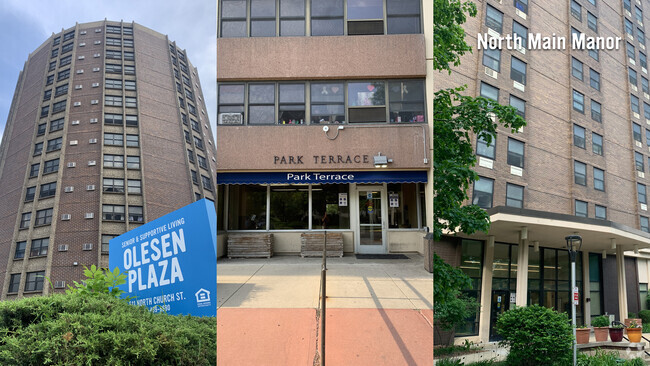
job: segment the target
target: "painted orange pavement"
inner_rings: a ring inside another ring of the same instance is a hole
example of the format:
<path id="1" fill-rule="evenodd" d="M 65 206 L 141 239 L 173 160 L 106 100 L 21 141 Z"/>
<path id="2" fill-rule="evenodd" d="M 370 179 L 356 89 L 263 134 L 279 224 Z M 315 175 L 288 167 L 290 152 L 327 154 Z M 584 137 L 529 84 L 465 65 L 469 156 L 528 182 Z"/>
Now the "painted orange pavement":
<path id="1" fill-rule="evenodd" d="M 326 365 L 333 366 L 402 366 L 429 366 L 433 364 L 433 329 L 431 325 L 433 315 L 431 310 L 387 309 L 353 309 L 333 308 L 327 309 L 326 346 Z M 312 366 L 318 346 L 317 332 L 318 328 L 315 309 L 244 309 L 222 308 L 217 311 L 217 365 L 222 366 L 274 365 L 283 366 Z"/>

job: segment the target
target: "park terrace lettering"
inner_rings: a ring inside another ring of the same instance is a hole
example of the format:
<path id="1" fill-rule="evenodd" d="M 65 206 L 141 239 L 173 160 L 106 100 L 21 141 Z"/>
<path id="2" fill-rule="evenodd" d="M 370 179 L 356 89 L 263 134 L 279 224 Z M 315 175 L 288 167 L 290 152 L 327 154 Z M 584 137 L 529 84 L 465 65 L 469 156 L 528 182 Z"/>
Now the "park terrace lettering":
<path id="1" fill-rule="evenodd" d="M 345 164 L 366 164 L 370 162 L 369 155 L 314 155 L 312 156 L 314 164 L 324 165 Z M 273 156 L 274 165 L 304 165 L 305 157 L 301 155 L 291 155 L 289 156 Z"/>

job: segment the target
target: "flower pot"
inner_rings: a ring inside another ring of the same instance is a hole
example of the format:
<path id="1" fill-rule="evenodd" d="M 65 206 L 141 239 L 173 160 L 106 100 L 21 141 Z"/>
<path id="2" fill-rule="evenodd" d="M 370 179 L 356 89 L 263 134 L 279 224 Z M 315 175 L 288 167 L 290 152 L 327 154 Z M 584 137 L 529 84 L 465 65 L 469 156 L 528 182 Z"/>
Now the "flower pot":
<path id="1" fill-rule="evenodd" d="M 596 340 L 596 342 L 604 342 L 608 340 L 608 333 L 609 327 L 593 327 Z"/>
<path id="2" fill-rule="evenodd" d="M 640 327 L 642 324 L 642 319 L 638 318 L 626 318 L 624 321 L 624 323 L 627 329 L 629 327 L 632 321 L 635 321 Z"/>
<path id="3" fill-rule="evenodd" d="M 590 332 L 590 328 L 580 328 L 576 329 L 576 340 L 577 344 L 585 344 L 589 343 Z"/>
<path id="4" fill-rule="evenodd" d="M 638 343 L 641 342 L 642 332 L 642 328 L 627 328 L 627 334 L 630 342 L 634 343 Z"/>
<path id="5" fill-rule="evenodd" d="M 609 335 L 612 342 L 621 342 L 623 337 L 623 329 L 621 328 L 611 328 L 610 326 L 609 331 Z"/>

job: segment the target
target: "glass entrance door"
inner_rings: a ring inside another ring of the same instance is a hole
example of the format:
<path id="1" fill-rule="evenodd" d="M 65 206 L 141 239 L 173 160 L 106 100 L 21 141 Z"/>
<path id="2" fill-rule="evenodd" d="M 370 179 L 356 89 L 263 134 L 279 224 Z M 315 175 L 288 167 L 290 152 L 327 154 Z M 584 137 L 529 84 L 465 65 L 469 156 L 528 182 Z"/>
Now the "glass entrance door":
<path id="1" fill-rule="evenodd" d="M 358 192 L 359 212 L 358 247 L 357 249 L 359 253 L 376 254 L 382 254 L 386 253 L 385 247 L 386 237 L 384 229 L 385 225 L 384 220 L 384 201 L 385 191 L 383 187 L 380 186 L 376 187 L 359 187 Z"/>
<path id="2" fill-rule="evenodd" d="M 490 324 L 490 330 L 489 339 L 491 342 L 501 340 L 501 337 L 497 334 L 495 329 L 498 316 L 502 314 L 509 309 L 510 303 L 510 292 L 503 290 L 492 290 L 492 298 Z"/>

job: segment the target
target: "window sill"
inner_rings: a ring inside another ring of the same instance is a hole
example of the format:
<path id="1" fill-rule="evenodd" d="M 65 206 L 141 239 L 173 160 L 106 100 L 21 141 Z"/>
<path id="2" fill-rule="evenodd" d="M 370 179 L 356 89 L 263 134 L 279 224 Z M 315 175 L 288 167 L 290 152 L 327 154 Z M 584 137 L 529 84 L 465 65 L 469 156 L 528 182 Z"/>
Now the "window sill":
<path id="1" fill-rule="evenodd" d="M 24 260 L 24 257 L 20 258 L 15 258 L 12 260 L 16 261 L 19 261 Z"/>
<path id="2" fill-rule="evenodd" d="M 56 173 L 59 171 L 57 169 L 56 171 L 48 172 L 43 172 L 42 176 L 43 176 Z"/>
<path id="3" fill-rule="evenodd" d="M 26 294 L 34 294 L 41 293 L 43 292 L 42 288 L 41 290 L 35 290 L 25 291 L 23 292 L 24 296 Z"/>
<path id="4" fill-rule="evenodd" d="M 48 224 L 42 224 L 32 226 L 35 228 L 43 227 L 52 225 L 50 224 L 52 223 L 46 223 Z"/>
<path id="5" fill-rule="evenodd" d="M 43 254 L 45 255 L 31 256 L 31 254 L 29 258 L 31 259 L 40 258 L 46 258 L 47 256 L 47 254 Z"/>
<path id="6" fill-rule="evenodd" d="M 127 221 L 123 220 L 114 220 L 106 219 L 102 219 L 103 222 L 107 222 L 120 223 L 124 223 Z"/>

